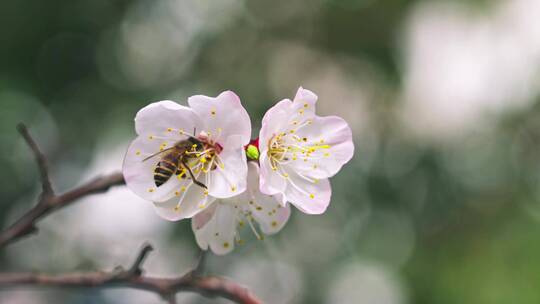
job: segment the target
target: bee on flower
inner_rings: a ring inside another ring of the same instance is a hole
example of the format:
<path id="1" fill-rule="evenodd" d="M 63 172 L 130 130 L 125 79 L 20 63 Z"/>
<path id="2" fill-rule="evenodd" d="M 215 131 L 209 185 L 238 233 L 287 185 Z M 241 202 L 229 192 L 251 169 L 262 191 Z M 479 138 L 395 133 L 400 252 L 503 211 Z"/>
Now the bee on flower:
<path id="1" fill-rule="evenodd" d="M 150 104 L 138 112 L 135 119 L 136 138 L 129 147 L 124 161 L 123 172 L 127 186 L 138 195 L 154 203 L 158 215 L 170 221 L 192 218 L 192 226 L 198 245 L 204 250 L 210 250 L 219 255 L 230 253 L 235 245 L 243 242 L 243 231 L 250 231 L 259 239 L 282 230 L 290 215 L 290 203 L 307 214 L 322 214 L 330 203 L 331 189 L 328 178 L 333 176 L 352 158 L 354 151 L 351 129 L 344 120 L 335 116 L 320 117 L 315 114 L 316 94 L 300 87 L 293 101 L 286 99 L 279 102 L 265 113 L 258 138 L 250 142 L 251 126 L 249 116 L 234 93 L 227 91 L 214 98 L 199 95 L 188 98 L 189 108 L 170 101 L 162 101 Z"/>
<path id="2" fill-rule="evenodd" d="M 135 129 L 138 136 L 128 148 L 123 165 L 123 173 L 127 186 L 140 197 L 154 202 L 157 213 L 165 219 L 174 221 L 193 216 L 211 205 L 216 198 L 229 198 L 245 191 L 246 187 L 247 167 L 244 146 L 250 141 L 251 129 L 250 118 L 237 95 L 230 91 L 225 91 L 215 98 L 199 95 L 188 98 L 189 107 L 183 106 L 171 101 L 162 101 L 150 104 L 139 111 L 135 118 Z"/>

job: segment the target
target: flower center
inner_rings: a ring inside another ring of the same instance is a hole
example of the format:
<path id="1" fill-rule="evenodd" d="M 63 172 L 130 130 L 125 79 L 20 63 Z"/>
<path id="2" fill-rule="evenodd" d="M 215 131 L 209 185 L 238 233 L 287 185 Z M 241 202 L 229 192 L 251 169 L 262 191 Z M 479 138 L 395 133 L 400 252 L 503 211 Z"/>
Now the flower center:
<path id="1" fill-rule="evenodd" d="M 305 162 L 312 161 L 315 169 L 317 166 L 318 160 L 329 155 L 329 152 L 321 152 L 330 148 L 331 146 L 327 144 L 323 144 L 325 139 L 320 139 L 316 141 L 306 137 L 301 137 L 295 134 L 293 129 L 289 133 L 283 132 L 273 136 L 268 143 L 268 153 L 270 160 L 272 170 L 278 171 L 280 165 L 285 165 L 298 160 L 302 160 Z M 287 178 L 289 174 L 282 172 L 283 177 Z"/>
<path id="2" fill-rule="evenodd" d="M 222 151 L 222 146 L 218 143 L 213 140 L 206 132 L 201 132 L 196 139 L 201 143 L 194 143 L 191 148 L 192 149 L 186 151 L 185 153 L 187 157 L 187 164 L 194 174 L 201 172 L 207 173 L 211 170 L 216 170 L 218 165 L 222 170 L 224 166 L 218 154 Z"/>

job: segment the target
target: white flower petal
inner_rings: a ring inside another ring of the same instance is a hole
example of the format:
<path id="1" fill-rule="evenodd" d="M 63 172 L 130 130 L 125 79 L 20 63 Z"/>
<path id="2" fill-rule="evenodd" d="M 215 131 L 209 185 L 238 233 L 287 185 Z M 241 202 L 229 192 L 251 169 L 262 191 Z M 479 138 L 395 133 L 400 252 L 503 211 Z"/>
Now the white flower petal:
<path id="1" fill-rule="evenodd" d="M 277 233 L 282 229 L 287 222 L 290 216 L 291 211 L 289 204 L 286 204 L 284 208 L 274 197 L 261 194 L 260 193 L 261 197 L 254 198 L 258 206 L 252 206 L 251 210 L 253 215 L 255 219 L 258 223 L 263 233 L 268 235 Z"/>
<path id="2" fill-rule="evenodd" d="M 286 222 L 287 222 L 290 215 L 290 205 L 283 207 L 280 202 L 276 197 L 260 193 L 258 180 L 259 178 L 259 166 L 253 162 L 248 163 L 249 170 L 248 173 L 248 190 L 245 192 L 249 203 L 246 205 L 253 216 L 258 223 L 263 233 L 268 234 L 272 234 L 277 232 L 282 229 Z"/>
<path id="3" fill-rule="evenodd" d="M 190 183 L 184 191 L 178 188 L 178 194 L 173 194 L 174 197 L 164 202 L 155 202 L 154 205 L 157 214 L 163 218 L 172 221 L 177 221 L 183 219 L 192 217 L 211 205 L 216 199 L 208 196 L 205 192 L 207 190 L 192 183 Z"/>
<path id="4" fill-rule="evenodd" d="M 198 244 L 204 251 L 209 247 L 216 255 L 223 255 L 231 252 L 234 248 L 234 240 L 236 232 L 236 222 L 237 224 L 236 211 L 232 205 L 217 202 L 214 211 L 210 210 L 207 213 L 212 212 L 211 218 L 201 228 L 196 225 L 197 220 L 192 220 L 192 227 Z M 208 217 L 208 213 L 200 216 Z"/>
<path id="5" fill-rule="evenodd" d="M 241 104 L 239 97 L 233 91 L 226 91 L 214 98 L 201 95 L 192 96 L 187 100 L 190 106 L 201 118 L 205 123 L 205 130 L 210 136 L 214 140 L 222 145 L 227 138 L 232 135 L 240 135 L 242 138 L 242 145 L 248 144 L 251 136 L 251 122 L 248 114 Z"/>
<path id="6" fill-rule="evenodd" d="M 312 214 L 320 214 L 324 213 L 330 202 L 331 194 L 331 187 L 328 179 L 322 179 L 315 182 L 309 180 L 293 170 L 286 170 L 289 175 L 286 191 L 283 193 L 287 201 L 291 203 L 305 213 Z"/>
<path id="7" fill-rule="evenodd" d="M 300 87 L 297 92 L 290 109 L 290 117 L 299 121 L 300 122 L 304 121 L 304 120 L 312 118 L 315 114 L 316 102 L 318 98 L 312 91 Z"/>
<path id="8" fill-rule="evenodd" d="M 151 135 L 141 135 L 132 142 L 127 150 L 123 165 L 123 174 L 127 187 L 144 199 L 155 201 L 166 201 L 174 195 L 173 189 L 180 188 L 183 181 L 179 181 L 174 174 L 166 183 L 158 187 L 155 185 L 153 172 L 160 158 L 159 155 L 146 160 L 146 158 L 160 151 L 160 147 L 170 147 L 170 141 L 165 140 L 161 140 L 151 137 Z M 163 146 L 164 142 L 168 145 Z"/>
<path id="9" fill-rule="evenodd" d="M 341 118 L 336 116 L 330 116 L 326 117 L 314 117 L 312 123 L 303 127 L 296 132 L 297 136 L 306 140 L 305 147 L 315 146 L 319 148 L 308 157 L 299 156 L 296 160 L 290 162 L 290 166 L 307 176 L 315 178 L 327 178 L 336 174 L 341 168 L 346 163 L 351 159 L 354 153 L 354 146 L 352 140 L 352 133 L 350 128 L 346 122 Z"/>
<path id="10" fill-rule="evenodd" d="M 266 112 L 262 120 L 262 126 L 259 135 L 259 149 L 264 152 L 267 148 L 268 142 L 274 135 L 284 131 L 282 130 L 286 127 L 289 120 L 289 116 L 290 110 L 292 103 L 289 99 L 284 99 L 276 104 Z"/>
<path id="11" fill-rule="evenodd" d="M 233 135 L 228 138 L 223 149 L 219 155 L 220 164 L 215 169 L 210 171 L 210 177 L 209 194 L 215 197 L 222 198 L 226 198 L 234 196 L 245 191 L 246 187 L 247 165 L 247 161 L 245 151 L 242 144 L 242 137 L 238 135 Z"/>
<path id="12" fill-rule="evenodd" d="M 269 159 L 266 151 L 262 151 L 259 158 L 260 166 L 260 191 L 265 194 L 272 195 L 277 194 L 282 192 L 286 189 L 287 183 L 285 179 L 276 171 L 273 170 Z"/>
<path id="13" fill-rule="evenodd" d="M 214 216 L 216 208 L 220 203 L 216 203 L 196 214 L 192 219 L 191 222 L 192 229 L 195 235 L 196 242 L 202 250 L 207 250 L 209 246 L 208 242 L 210 238 L 209 236 L 210 232 L 209 233 L 210 229 L 203 229 Z"/>
<path id="14" fill-rule="evenodd" d="M 150 134 L 158 137 L 167 136 L 172 136 L 179 139 L 185 138 L 180 134 L 185 132 L 187 134 L 192 135 L 194 129 L 201 131 L 204 126 L 201 120 L 193 110 L 187 107 L 178 104 L 172 101 L 167 100 L 165 101 L 155 102 L 143 108 L 136 114 L 135 121 L 135 127 L 137 134 Z"/>

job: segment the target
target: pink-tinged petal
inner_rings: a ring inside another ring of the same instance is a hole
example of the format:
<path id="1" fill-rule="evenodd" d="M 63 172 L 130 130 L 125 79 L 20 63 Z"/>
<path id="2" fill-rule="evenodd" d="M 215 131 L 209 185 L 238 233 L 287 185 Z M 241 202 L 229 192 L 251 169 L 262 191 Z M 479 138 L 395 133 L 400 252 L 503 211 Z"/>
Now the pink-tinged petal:
<path id="1" fill-rule="evenodd" d="M 192 217 L 211 205 L 216 199 L 208 196 L 205 189 L 194 184 L 190 183 L 184 190 L 178 189 L 178 193 L 174 194 L 174 197 L 164 202 L 155 202 L 154 204 L 156 213 L 163 218 L 170 221 L 177 221 L 183 219 Z"/>
<path id="2" fill-rule="evenodd" d="M 330 203 L 331 193 L 331 187 L 328 179 L 322 179 L 315 182 L 304 177 L 292 170 L 288 170 L 289 178 L 287 188 L 283 193 L 286 198 L 286 200 L 294 205 L 303 212 L 309 214 L 320 214 L 324 213 Z"/>
<path id="3" fill-rule="evenodd" d="M 153 201 L 165 201 L 171 198 L 174 194 L 174 190 L 182 186 L 186 181 L 177 179 L 176 176 L 172 176 L 169 180 L 159 187 L 155 185 L 153 174 L 155 168 L 160 159 L 160 155 L 154 155 L 162 149 L 166 149 L 175 143 L 168 140 L 158 139 L 151 135 L 145 135 L 143 134 L 135 139 L 130 145 L 125 156 L 123 166 L 123 173 L 127 187 L 142 198 Z M 151 154 L 156 156 L 147 159 Z"/>
<path id="4" fill-rule="evenodd" d="M 258 223 L 263 233 L 269 235 L 274 234 L 278 232 L 284 227 L 288 220 L 291 212 L 289 204 L 286 204 L 284 208 L 274 197 L 270 196 L 264 196 L 260 193 L 261 197 L 255 198 L 257 205 L 255 206 L 251 206 L 250 210 L 253 216 Z"/>
<path id="5" fill-rule="evenodd" d="M 325 117 L 314 117 L 312 123 L 303 127 L 296 132 L 297 136 L 307 141 L 301 143 L 306 147 L 313 147 L 318 148 L 308 157 L 299 157 L 295 160 L 290 162 L 289 165 L 296 170 L 307 176 L 315 178 L 327 178 L 336 174 L 341 168 L 346 163 L 351 159 L 354 153 L 354 146 L 352 140 L 352 133 L 350 128 L 346 122 L 341 118 L 336 116 L 329 116 Z"/>
<path id="6" fill-rule="evenodd" d="M 204 126 L 201 120 L 192 109 L 178 104 L 172 101 L 165 101 L 155 102 L 143 108 L 136 114 L 135 121 L 135 127 L 137 134 L 152 134 L 157 137 L 172 137 L 180 139 L 186 137 L 181 134 L 183 133 L 192 135 L 194 129 L 198 130 L 202 130 Z"/>
<path id="7" fill-rule="evenodd" d="M 219 164 L 217 165 L 215 170 L 211 170 L 209 174 L 210 175 L 209 194 L 212 196 L 220 198 L 226 198 L 234 196 L 245 191 L 246 187 L 247 165 L 247 161 L 245 151 L 242 145 L 243 138 L 237 134 L 229 137 L 218 157 L 219 159 Z"/>
<path id="8" fill-rule="evenodd" d="M 211 218 L 208 220 L 204 226 L 198 227 L 192 219 L 192 226 L 197 242 L 201 249 L 207 250 L 209 246 L 213 253 L 217 255 L 223 255 L 231 252 L 234 248 L 234 239 L 236 232 L 236 211 L 232 205 L 217 202 Z"/>
<path id="9" fill-rule="evenodd" d="M 248 190 L 246 191 L 248 198 L 248 202 L 247 207 L 259 225 L 263 233 L 268 234 L 273 234 L 281 230 L 288 220 L 290 213 L 290 208 L 287 204 L 284 208 L 274 196 L 266 195 L 260 192 L 258 187 L 259 169 L 258 165 L 251 161 L 248 165 L 249 169 L 248 174 Z"/>
<path id="10" fill-rule="evenodd" d="M 212 218 L 214 217 L 215 211 L 219 203 L 216 203 L 200 212 L 194 216 L 191 221 L 192 231 L 194 232 L 197 243 L 202 250 L 207 250 L 209 246 L 208 241 L 210 238 L 210 229 L 203 229 Z"/>
<path id="11" fill-rule="evenodd" d="M 277 134 L 281 133 L 286 126 L 289 119 L 289 114 L 292 103 L 289 99 L 284 99 L 276 104 L 266 112 L 262 120 L 262 124 L 261 129 L 259 135 L 259 147 L 260 151 L 265 151 L 268 145 L 268 141 Z"/>
<path id="12" fill-rule="evenodd" d="M 286 189 L 287 183 L 285 179 L 278 172 L 273 170 L 268 156 L 266 151 L 262 151 L 259 159 L 260 165 L 260 191 L 265 194 L 270 195 L 278 194 L 282 192 Z"/>
<path id="13" fill-rule="evenodd" d="M 204 226 L 211 220 L 214 215 L 215 210 L 217 205 L 220 205 L 216 203 L 217 204 L 212 204 L 210 207 L 206 208 L 192 217 L 192 227 L 193 231 L 201 229 Z"/>
<path id="14" fill-rule="evenodd" d="M 292 105 L 292 110 L 291 117 L 294 117 L 300 121 L 312 118 L 315 114 L 316 104 L 318 97 L 311 91 L 300 87 L 297 92 Z"/>
<path id="15" fill-rule="evenodd" d="M 205 123 L 205 127 L 204 131 L 209 134 L 211 139 L 223 145 L 225 140 L 232 135 L 240 135 L 242 139 L 240 144 L 245 145 L 249 142 L 251 135 L 251 124 L 249 116 L 247 112 L 242 105 L 238 96 L 233 91 L 226 91 L 214 98 L 201 95 L 192 96 L 187 100 L 190 106 Z"/>

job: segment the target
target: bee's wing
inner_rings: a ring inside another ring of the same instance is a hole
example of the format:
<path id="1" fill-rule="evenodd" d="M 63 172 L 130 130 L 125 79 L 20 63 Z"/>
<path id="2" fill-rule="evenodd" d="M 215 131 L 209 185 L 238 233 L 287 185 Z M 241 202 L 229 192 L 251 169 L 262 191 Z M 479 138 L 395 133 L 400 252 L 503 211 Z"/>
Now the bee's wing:
<path id="1" fill-rule="evenodd" d="M 142 160 L 143 162 L 160 154 L 170 150 L 176 147 L 173 147 L 175 146 L 168 148 L 153 154 L 147 157 Z"/>

